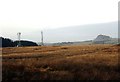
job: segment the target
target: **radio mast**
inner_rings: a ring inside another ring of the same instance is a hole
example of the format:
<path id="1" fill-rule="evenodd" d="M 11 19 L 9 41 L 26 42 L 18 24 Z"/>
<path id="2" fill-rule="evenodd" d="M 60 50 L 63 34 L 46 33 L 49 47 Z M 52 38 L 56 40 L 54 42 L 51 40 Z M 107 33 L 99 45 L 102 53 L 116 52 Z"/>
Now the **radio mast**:
<path id="1" fill-rule="evenodd" d="M 41 45 L 44 45 L 43 40 L 43 31 L 41 31 Z"/>
<path id="2" fill-rule="evenodd" d="M 21 40 L 21 33 L 19 32 L 17 33 L 18 39 L 18 43 L 17 47 L 20 47 L 21 45 L 20 38 Z"/>

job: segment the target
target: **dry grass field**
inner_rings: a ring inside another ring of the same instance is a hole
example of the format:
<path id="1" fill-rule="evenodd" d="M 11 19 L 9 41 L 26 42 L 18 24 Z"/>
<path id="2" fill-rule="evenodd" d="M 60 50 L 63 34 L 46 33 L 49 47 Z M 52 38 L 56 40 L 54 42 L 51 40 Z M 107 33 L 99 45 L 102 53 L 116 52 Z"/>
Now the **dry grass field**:
<path id="1" fill-rule="evenodd" d="M 120 74 L 118 70 L 119 65 L 118 60 L 118 50 L 120 46 L 108 45 L 81 45 L 79 46 L 48 46 L 28 47 L 23 47 L 3 48 L 2 51 L 2 76 L 3 80 L 119 80 L 120 78 Z"/>

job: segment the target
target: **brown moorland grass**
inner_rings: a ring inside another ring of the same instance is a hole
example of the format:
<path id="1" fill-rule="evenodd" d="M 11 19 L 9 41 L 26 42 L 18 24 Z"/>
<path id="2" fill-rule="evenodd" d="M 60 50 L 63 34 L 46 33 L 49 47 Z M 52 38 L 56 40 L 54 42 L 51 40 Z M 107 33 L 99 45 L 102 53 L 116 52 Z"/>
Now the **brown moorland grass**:
<path id="1" fill-rule="evenodd" d="M 82 45 L 78 46 L 46 46 L 32 47 L 28 47 L 8 48 L 3 48 L 2 53 L 2 74 L 3 80 L 119 80 L 120 78 L 120 74 L 118 70 L 119 66 L 118 60 L 119 53 L 118 55 L 119 47 L 120 46 L 108 45 Z"/>

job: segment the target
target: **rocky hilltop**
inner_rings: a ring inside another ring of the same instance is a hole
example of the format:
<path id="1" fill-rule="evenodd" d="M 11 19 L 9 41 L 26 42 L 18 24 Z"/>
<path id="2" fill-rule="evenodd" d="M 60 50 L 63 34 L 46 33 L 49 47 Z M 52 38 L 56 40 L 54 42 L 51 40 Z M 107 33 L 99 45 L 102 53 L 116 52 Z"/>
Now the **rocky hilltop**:
<path id="1" fill-rule="evenodd" d="M 111 37 L 109 36 L 103 35 L 99 35 L 93 40 L 96 41 L 110 41 L 111 39 Z"/>
<path id="2" fill-rule="evenodd" d="M 93 41 L 93 43 L 98 44 L 115 44 L 119 41 L 118 40 L 117 38 L 111 38 L 110 36 L 102 35 L 98 35 Z"/>

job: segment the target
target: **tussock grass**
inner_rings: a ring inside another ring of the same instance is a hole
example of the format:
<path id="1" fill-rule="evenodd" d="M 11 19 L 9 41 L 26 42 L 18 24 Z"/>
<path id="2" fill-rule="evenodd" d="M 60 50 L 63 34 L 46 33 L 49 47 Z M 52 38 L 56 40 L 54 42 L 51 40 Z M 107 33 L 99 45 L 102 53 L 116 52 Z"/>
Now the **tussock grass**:
<path id="1" fill-rule="evenodd" d="M 118 71 L 119 64 L 118 61 L 118 55 L 119 57 L 118 50 L 119 46 L 105 45 L 87 45 L 83 46 L 56 46 L 58 47 L 50 46 L 35 47 L 9 48 L 3 48 L 3 71 L 2 69 L 3 75 L 3 80 L 119 80 L 120 78 L 120 74 Z M 15 59 L 9 59 L 10 57 Z M 16 51 L 11 51 L 14 50 Z"/>

